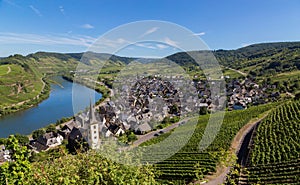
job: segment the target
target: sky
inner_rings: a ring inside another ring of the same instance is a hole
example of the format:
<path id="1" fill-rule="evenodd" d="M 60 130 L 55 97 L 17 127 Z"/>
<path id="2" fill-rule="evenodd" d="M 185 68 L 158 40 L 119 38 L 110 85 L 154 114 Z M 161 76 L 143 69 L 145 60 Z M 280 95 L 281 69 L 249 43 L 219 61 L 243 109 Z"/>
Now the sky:
<path id="1" fill-rule="evenodd" d="M 246 46 L 253 43 L 287 41 L 300 41 L 300 0 L 235 0 L 220 1 L 212 0 L 184 0 L 180 1 L 172 0 L 78 0 L 0 0 L 0 58 L 14 54 L 20 54 L 25 55 L 39 51 L 59 52 L 63 53 L 74 52 L 85 52 L 100 37 L 121 25 L 137 21 L 152 20 L 167 21 L 186 28 L 192 32 L 198 37 L 211 49 L 234 49 Z M 177 46 L 172 42 L 151 44 L 147 43 L 136 45 L 137 48 L 146 48 L 148 52 L 136 50 L 133 52 L 131 46 L 121 54 L 125 55 L 136 56 L 148 56 L 148 54 L 159 57 L 179 50 L 169 48 Z M 105 40 L 103 44 L 112 47 L 112 43 L 121 43 L 127 41 L 121 36 L 115 40 Z M 144 34 L 150 32 L 156 32 L 158 27 L 144 29 Z M 165 37 L 164 41 L 172 41 L 169 37 Z"/>

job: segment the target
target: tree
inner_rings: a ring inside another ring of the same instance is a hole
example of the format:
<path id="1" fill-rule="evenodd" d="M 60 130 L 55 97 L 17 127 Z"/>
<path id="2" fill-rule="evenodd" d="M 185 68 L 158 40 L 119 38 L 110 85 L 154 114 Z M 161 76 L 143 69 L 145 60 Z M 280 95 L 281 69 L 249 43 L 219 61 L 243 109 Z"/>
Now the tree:
<path id="1" fill-rule="evenodd" d="M 15 133 L 15 137 L 18 141 L 20 145 L 24 146 L 29 143 L 29 139 L 26 135 L 22 135 L 17 133 L 16 135 Z"/>
<path id="2" fill-rule="evenodd" d="M 31 165 L 29 161 L 30 153 L 26 146 L 21 146 L 18 141 L 16 137 L 12 135 L 12 136 L 9 137 L 7 141 L 6 148 L 11 151 L 11 156 L 12 162 L 7 162 L 0 166 L 0 184 L 28 184 L 30 183 L 26 183 L 32 176 L 31 169 Z"/>
<path id="3" fill-rule="evenodd" d="M 137 136 L 132 132 L 129 132 L 131 133 L 127 136 L 128 140 L 128 143 L 132 142 L 136 140 L 137 140 Z"/>
<path id="4" fill-rule="evenodd" d="M 296 100 L 300 100 L 300 93 L 297 93 L 294 98 Z"/>
<path id="5" fill-rule="evenodd" d="M 170 114 L 174 114 L 179 113 L 180 110 L 179 109 L 177 105 L 178 104 L 175 104 L 171 106 L 170 110 Z"/>
<path id="6" fill-rule="evenodd" d="M 166 117 L 162 120 L 162 124 L 170 124 L 171 122 L 171 118 L 170 117 Z"/>
<path id="7" fill-rule="evenodd" d="M 32 135 L 33 139 L 37 139 L 38 137 L 44 135 L 42 134 L 46 134 L 45 133 L 44 129 L 39 129 L 34 131 L 33 131 Z"/>
<path id="8" fill-rule="evenodd" d="M 5 144 L 6 144 L 6 140 L 8 139 L 5 138 L 0 138 L 0 145 Z"/>
<path id="9" fill-rule="evenodd" d="M 148 165 L 138 165 L 134 166 L 129 165 L 125 165 L 112 161 L 105 157 L 101 153 L 94 150 L 92 150 L 87 153 L 79 153 L 76 155 L 66 155 L 59 158 L 51 159 L 49 158 L 44 161 L 39 161 L 32 164 L 35 169 L 34 174 L 30 180 L 26 183 L 37 184 L 114 184 L 118 185 L 125 184 L 129 184 L 152 185 L 159 184 L 155 179 L 156 171 L 155 173 L 154 168 Z M 136 159 L 122 153 L 116 158 L 121 157 L 128 161 L 133 163 Z M 108 153 L 113 150 L 108 147 Z"/>
<path id="10" fill-rule="evenodd" d="M 200 113 L 200 115 L 204 115 L 207 114 L 207 107 L 202 107 L 204 106 L 200 107 L 199 115 Z"/>
<path id="11" fill-rule="evenodd" d="M 46 131 L 47 133 L 52 132 L 56 132 L 56 126 L 53 124 L 51 124 L 46 127 Z"/>

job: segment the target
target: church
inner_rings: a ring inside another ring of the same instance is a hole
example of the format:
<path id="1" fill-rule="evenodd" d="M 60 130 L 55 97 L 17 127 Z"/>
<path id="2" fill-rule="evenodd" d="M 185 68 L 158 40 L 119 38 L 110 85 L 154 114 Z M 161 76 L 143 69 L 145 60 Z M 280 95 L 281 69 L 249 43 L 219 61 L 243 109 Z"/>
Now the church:
<path id="1" fill-rule="evenodd" d="M 106 114 L 100 114 L 96 112 L 95 107 L 94 109 L 91 103 L 89 109 L 87 113 L 83 113 L 75 117 L 75 121 L 78 128 L 74 127 L 70 134 L 74 139 L 78 140 L 82 139 L 87 142 L 90 148 L 93 149 L 99 149 L 103 137 L 119 136 L 121 134 L 125 133 L 123 124 L 117 124 L 117 123 L 116 119 L 112 119 L 106 111 Z"/>

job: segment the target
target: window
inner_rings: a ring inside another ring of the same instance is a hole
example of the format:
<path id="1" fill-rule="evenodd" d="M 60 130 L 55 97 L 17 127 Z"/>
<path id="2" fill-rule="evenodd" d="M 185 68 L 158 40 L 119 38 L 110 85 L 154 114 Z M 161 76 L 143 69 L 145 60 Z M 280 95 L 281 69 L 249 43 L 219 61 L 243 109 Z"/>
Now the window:
<path id="1" fill-rule="evenodd" d="M 94 125 L 94 129 L 96 129 L 96 125 Z"/>
<path id="2" fill-rule="evenodd" d="M 94 134 L 96 134 L 96 131 L 94 131 Z"/>
<path id="3" fill-rule="evenodd" d="M 97 136 L 95 136 L 94 139 L 97 139 Z"/>

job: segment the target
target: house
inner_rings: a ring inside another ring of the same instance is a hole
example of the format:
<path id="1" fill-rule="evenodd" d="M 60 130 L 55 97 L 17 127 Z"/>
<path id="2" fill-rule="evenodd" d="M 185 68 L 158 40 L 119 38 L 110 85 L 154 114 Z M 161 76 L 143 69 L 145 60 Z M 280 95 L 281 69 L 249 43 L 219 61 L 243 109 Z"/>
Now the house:
<path id="1" fill-rule="evenodd" d="M 138 125 L 134 130 L 135 133 L 138 134 L 145 134 L 153 129 L 151 127 L 148 123 L 143 123 L 145 124 Z"/>
<path id="2" fill-rule="evenodd" d="M 63 136 L 58 133 L 52 132 L 48 132 L 50 133 L 45 133 L 45 134 L 37 138 L 37 139 L 30 142 L 31 147 L 38 152 L 39 152 L 43 150 L 47 150 L 48 148 L 57 146 L 61 145 L 64 138 L 63 137 Z"/>
<path id="3" fill-rule="evenodd" d="M 10 151 L 6 149 L 4 145 L 0 145 L 0 164 L 5 163 L 3 162 L 11 161 Z"/>
<path id="4" fill-rule="evenodd" d="M 126 132 L 124 130 L 124 126 L 120 126 L 115 124 L 114 125 L 110 125 L 108 128 L 109 131 L 116 136 L 120 136 L 118 135 L 123 134 Z"/>
<path id="5" fill-rule="evenodd" d="M 37 142 L 38 142 L 46 146 L 51 147 L 57 146 L 61 144 L 63 140 L 63 138 L 60 134 L 53 132 L 48 132 L 50 133 L 45 133 L 44 135 L 37 138 Z"/>
<path id="6" fill-rule="evenodd" d="M 74 121 L 70 121 L 72 122 L 69 122 L 62 127 L 60 131 L 58 131 L 60 135 L 61 135 L 66 139 L 67 139 L 73 128 L 76 127 L 76 123 Z"/>
<path id="7" fill-rule="evenodd" d="M 31 140 L 29 144 L 30 147 L 33 151 L 38 152 L 48 150 L 49 147 L 44 145 L 40 143 L 35 140 Z"/>
<path id="8" fill-rule="evenodd" d="M 70 133 L 68 139 L 68 148 L 72 150 L 75 149 L 79 148 L 82 141 L 83 141 L 83 137 L 79 128 L 75 127 L 74 126 Z"/>

